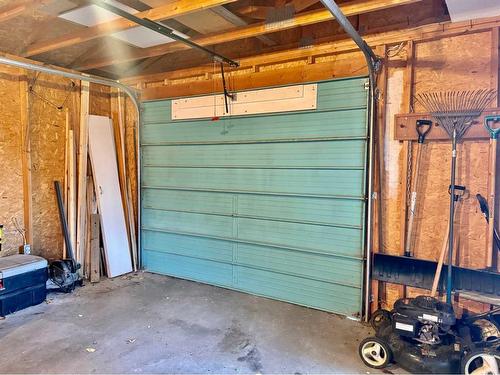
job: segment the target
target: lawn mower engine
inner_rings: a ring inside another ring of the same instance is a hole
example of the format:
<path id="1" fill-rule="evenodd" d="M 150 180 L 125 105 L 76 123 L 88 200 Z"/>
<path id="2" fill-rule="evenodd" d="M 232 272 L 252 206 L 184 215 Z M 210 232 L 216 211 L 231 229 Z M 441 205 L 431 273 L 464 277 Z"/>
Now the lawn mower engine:
<path id="1" fill-rule="evenodd" d="M 423 344 L 435 345 L 441 343 L 444 337 L 450 333 L 450 329 L 456 322 L 456 318 L 452 306 L 441 302 L 433 298 L 425 296 L 420 296 L 413 299 L 401 299 L 397 300 L 394 306 L 394 312 L 392 316 L 394 332 L 401 336 L 413 339 Z"/>
<path id="2" fill-rule="evenodd" d="M 461 341 L 452 329 L 456 322 L 456 318 L 452 306 L 427 296 L 420 296 L 415 298 L 406 298 L 397 300 L 392 311 L 382 310 L 375 312 L 372 318 L 372 325 L 376 331 L 375 337 L 370 337 L 362 341 L 359 348 L 359 354 L 366 365 L 373 368 L 384 368 L 393 360 L 405 369 L 413 373 L 459 373 L 462 349 Z"/>

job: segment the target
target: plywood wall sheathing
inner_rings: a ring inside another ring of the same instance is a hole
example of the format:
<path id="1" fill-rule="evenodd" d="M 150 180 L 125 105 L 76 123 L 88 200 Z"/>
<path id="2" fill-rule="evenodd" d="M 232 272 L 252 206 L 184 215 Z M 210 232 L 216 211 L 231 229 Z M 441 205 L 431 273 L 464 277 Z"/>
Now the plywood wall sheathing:
<path id="1" fill-rule="evenodd" d="M 32 253 L 43 256 L 50 259 L 62 257 L 63 241 L 62 231 L 59 220 L 57 203 L 53 183 L 57 180 L 63 182 L 65 173 L 64 167 L 65 149 L 66 108 L 72 103 L 71 96 L 76 94 L 71 80 L 51 75 L 31 73 L 29 83 L 31 87 L 29 100 L 31 133 L 33 204 L 33 235 Z M 21 110 L 18 106 L 17 111 Z"/>
<path id="2" fill-rule="evenodd" d="M 0 108 L 0 165 L 2 169 L 2 180 L 0 186 L 0 224 L 4 224 L 4 233 L 2 249 L 0 256 L 4 256 L 17 253 L 23 242 L 22 237 L 18 234 L 12 221 L 13 217 L 22 227 L 24 220 L 23 190 L 22 153 L 22 143 L 20 105 L 20 77 L 23 73 L 17 69 L 0 67 L 0 96 L 2 100 Z"/>
<path id="3" fill-rule="evenodd" d="M 483 88 L 495 88 L 499 69 L 494 67 L 495 59 L 492 55 L 492 31 L 481 32 L 434 39 L 415 43 L 412 73 L 414 78 L 411 87 L 411 95 L 426 91 L 466 90 Z M 465 267 L 480 269 L 486 266 L 486 237 L 487 225 L 479 209 L 475 194 L 480 193 L 486 197 L 487 188 L 488 140 L 466 140 L 458 146 L 457 184 L 465 185 L 470 193 L 457 207 L 455 224 L 457 240 L 456 264 Z M 413 240 L 415 257 L 424 259 L 437 260 L 446 231 L 449 203 L 448 188 L 450 177 L 451 145 L 449 140 L 426 142 L 422 156 L 421 175 L 415 234 Z M 394 139 L 394 114 L 412 111 L 424 111 L 418 105 L 408 106 L 408 92 L 404 88 L 405 77 L 410 76 L 406 66 L 397 62 L 405 58 L 404 53 L 400 53 L 400 57 L 394 56 L 394 63 L 389 63 L 386 120 L 385 161 L 384 235 L 387 240 L 384 247 L 388 253 L 398 255 L 401 248 L 400 240 L 402 235 L 401 220 L 405 182 L 401 176 L 406 162 L 401 142 Z M 395 300 L 402 296 L 400 287 L 392 284 L 386 284 L 383 305 L 390 308 Z M 483 308 L 482 304 L 460 301 L 457 306 L 461 308 L 465 306 L 477 310 Z M 429 292 L 415 288 L 407 288 L 406 292 L 409 297 Z M 416 142 L 412 142 L 413 166 L 415 161 Z"/>

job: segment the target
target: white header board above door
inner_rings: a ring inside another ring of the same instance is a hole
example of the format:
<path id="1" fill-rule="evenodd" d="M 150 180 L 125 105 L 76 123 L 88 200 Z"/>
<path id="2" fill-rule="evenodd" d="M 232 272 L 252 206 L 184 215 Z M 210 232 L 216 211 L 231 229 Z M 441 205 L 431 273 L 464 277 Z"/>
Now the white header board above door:
<path id="1" fill-rule="evenodd" d="M 223 94 L 217 95 L 194 97 L 178 99 L 172 101 L 172 120 L 197 119 L 230 116 L 261 114 L 268 113 L 313 110 L 317 108 L 317 84 L 308 84 L 241 92 L 236 93 L 233 99 L 227 97 L 229 110 L 227 113 Z"/>

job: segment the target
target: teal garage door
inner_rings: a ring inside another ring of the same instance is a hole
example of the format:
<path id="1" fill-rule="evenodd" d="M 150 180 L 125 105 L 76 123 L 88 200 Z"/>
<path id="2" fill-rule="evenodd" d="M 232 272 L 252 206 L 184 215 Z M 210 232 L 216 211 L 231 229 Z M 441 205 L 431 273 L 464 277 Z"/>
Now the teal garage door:
<path id="1" fill-rule="evenodd" d="M 351 316 L 359 316 L 362 302 L 367 133 L 367 101 L 366 78 L 319 82 L 317 110 L 224 118 L 217 121 L 206 120 L 171 121 L 171 100 L 145 102 L 141 139 L 142 238 L 141 245 L 143 267 L 149 271 L 197 281 Z"/>

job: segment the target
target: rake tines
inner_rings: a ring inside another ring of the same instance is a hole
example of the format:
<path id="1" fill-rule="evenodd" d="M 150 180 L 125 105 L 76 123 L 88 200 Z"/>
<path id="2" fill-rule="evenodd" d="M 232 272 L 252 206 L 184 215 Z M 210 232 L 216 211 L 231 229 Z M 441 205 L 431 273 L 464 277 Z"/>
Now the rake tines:
<path id="1" fill-rule="evenodd" d="M 428 92 L 415 95 L 415 100 L 421 104 L 435 119 L 446 131 L 451 139 L 454 133 L 458 140 L 462 138 L 473 123 L 473 120 L 480 116 L 483 111 L 493 99 L 496 94 L 496 90 L 490 89 L 482 89 L 478 90 L 459 91 L 437 92 Z"/>

